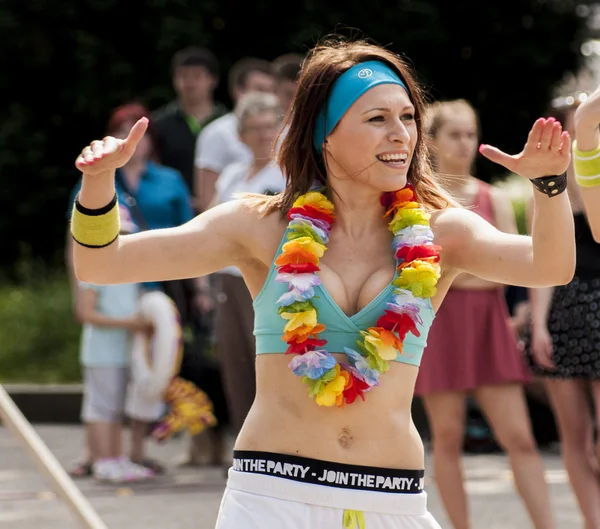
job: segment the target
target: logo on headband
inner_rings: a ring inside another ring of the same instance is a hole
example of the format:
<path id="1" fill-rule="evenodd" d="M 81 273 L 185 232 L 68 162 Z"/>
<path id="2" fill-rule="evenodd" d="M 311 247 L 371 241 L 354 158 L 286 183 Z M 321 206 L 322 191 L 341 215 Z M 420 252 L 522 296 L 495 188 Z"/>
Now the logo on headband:
<path id="1" fill-rule="evenodd" d="M 361 78 L 366 78 L 371 77 L 373 73 L 371 69 L 367 68 L 364 68 L 358 72 L 358 77 Z"/>

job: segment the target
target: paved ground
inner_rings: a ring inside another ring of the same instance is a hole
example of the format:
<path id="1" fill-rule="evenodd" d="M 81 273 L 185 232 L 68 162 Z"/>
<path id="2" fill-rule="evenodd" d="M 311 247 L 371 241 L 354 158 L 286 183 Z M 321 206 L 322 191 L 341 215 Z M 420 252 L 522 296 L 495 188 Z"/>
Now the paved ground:
<path id="1" fill-rule="evenodd" d="M 177 460 L 183 452 L 183 440 L 175 440 L 164 446 L 152 446 L 151 453 L 170 465 L 169 473 L 150 484 L 136 485 L 130 488 L 121 488 L 99 484 L 91 480 L 78 481 L 79 486 L 110 529 L 213 529 L 221 495 L 225 482 L 221 471 L 217 469 L 183 469 L 176 466 Z M 29 459 L 27 454 L 6 429 L 0 428 L 0 528 L 21 529 L 74 529 L 78 526 L 70 511 L 56 498 Z M 512 479 L 505 456 L 465 456 L 465 464 L 473 518 L 473 529 L 524 529 L 532 527 L 512 486 Z M 554 511 L 557 518 L 557 529 L 579 529 L 582 525 L 559 456 L 545 453 L 547 480 L 550 485 Z M 83 437 L 82 428 L 73 426 L 38 426 L 38 432 L 62 464 L 68 465 L 81 449 Z M 431 478 L 429 486 L 430 509 L 444 529 L 450 527 L 441 508 L 434 484 Z"/>

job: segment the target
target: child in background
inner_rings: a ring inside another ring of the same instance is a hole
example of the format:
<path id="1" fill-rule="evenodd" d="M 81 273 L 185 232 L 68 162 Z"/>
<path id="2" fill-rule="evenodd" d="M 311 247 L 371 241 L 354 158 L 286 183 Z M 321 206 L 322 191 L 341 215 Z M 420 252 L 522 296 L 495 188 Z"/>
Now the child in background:
<path id="1" fill-rule="evenodd" d="M 194 384 L 176 375 L 180 371 L 183 346 L 183 333 L 180 315 L 174 302 L 164 293 L 159 290 L 143 293 L 139 301 L 139 314 L 153 323 L 154 331 L 152 339 L 140 333 L 135 336 L 132 349 L 130 380 L 125 406 L 125 413 L 133 421 L 138 421 L 149 426 L 154 439 L 159 442 L 165 441 L 178 432 L 188 430 L 191 435 L 199 435 L 206 427 L 215 427 L 217 422 L 213 412 L 213 405 L 208 396 Z M 146 461 L 145 454 L 137 454 L 140 460 L 132 453 L 130 458 L 134 461 Z"/>
<path id="2" fill-rule="evenodd" d="M 78 317 L 83 326 L 80 354 L 80 360 L 83 368 L 84 390 L 81 416 L 85 426 L 87 441 L 91 454 L 93 476 L 100 480 L 116 483 L 138 481 L 153 477 L 153 472 L 132 462 L 123 455 L 122 438 L 122 424 L 129 372 L 133 336 L 135 332 L 151 332 L 151 324 L 137 314 L 139 292 L 137 284 L 95 285 L 80 283 L 80 302 L 78 306 Z M 126 207 L 120 206 L 121 233 L 131 233 L 137 230 Z"/>

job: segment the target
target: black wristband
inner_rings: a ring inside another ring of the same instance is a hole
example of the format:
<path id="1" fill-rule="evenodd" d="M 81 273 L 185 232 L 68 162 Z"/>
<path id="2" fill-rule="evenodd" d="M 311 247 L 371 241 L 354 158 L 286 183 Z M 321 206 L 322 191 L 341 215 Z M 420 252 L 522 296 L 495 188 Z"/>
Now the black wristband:
<path id="1" fill-rule="evenodd" d="M 530 180 L 536 189 L 542 193 L 550 197 L 558 196 L 567 189 L 567 176 L 565 172 L 564 174 L 554 176 L 534 178 Z"/>
<path id="2" fill-rule="evenodd" d="M 79 194 L 78 192 L 75 198 L 75 208 L 81 213 L 88 216 L 98 216 L 103 215 L 107 213 L 113 209 L 117 203 L 118 200 L 116 191 L 113 199 L 105 206 L 95 209 L 90 209 L 83 206 L 79 202 Z"/>

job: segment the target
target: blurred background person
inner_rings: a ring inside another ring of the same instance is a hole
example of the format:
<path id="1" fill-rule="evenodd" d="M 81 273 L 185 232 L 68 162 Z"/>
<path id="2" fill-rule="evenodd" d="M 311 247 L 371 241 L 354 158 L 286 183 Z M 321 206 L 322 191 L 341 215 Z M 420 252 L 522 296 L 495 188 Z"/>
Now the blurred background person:
<path id="1" fill-rule="evenodd" d="M 568 172 L 568 192 L 574 216 L 577 258 L 575 276 L 568 285 L 542 289 L 530 289 L 531 307 L 531 330 L 525 336 L 525 345 L 532 372 L 542 377 L 557 421 L 564 463 L 587 529 L 600 529 L 600 439 L 597 434 L 600 423 L 600 245 L 594 240 L 571 163 Z M 574 116 L 577 107 L 588 95 L 575 83 L 561 87 L 561 94 L 553 100 L 551 111 L 575 139 Z"/>
<path id="2" fill-rule="evenodd" d="M 191 194 L 179 172 L 158 162 L 155 147 L 154 131 L 151 125 L 129 162 L 116 172 L 116 188 L 120 204 L 126 205 L 135 224 L 142 230 L 168 228 L 186 223 L 193 218 Z M 193 330 L 201 319 L 201 314 L 211 309 L 212 303 L 208 281 L 205 277 L 194 280 L 144 283 L 141 287 L 146 290 L 162 289 L 173 299 L 180 313 L 183 326 Z M 132 102 L 117 107 L 109 118 L 107 126 L 107 134 L 119 138 L 126 137 L 133 124 L 143 117 L 149 117 L 149 110 L 140 103 Z M 144 465 L 156 473 L 164 472 L 163 465 L 147 457 L 145 452 L 133 452 L 130 457 L 134 462 Z M 145 438 L 148 432 L 149 424 L 143 421 L 132 420 L 131 425 L 132 433 L 136 441 L 135 446 L 141 449 L 145 446 L 140 440 Z M 80 186 L 79 182 L 73 190 L 70 203 L 71 207 Z"/>
<path id="3" fill-rule="evenodd" d="M 205 126 L 228 112 L 227 107 L 214 99 L 214 92 L 219 82 L 220 70 L 218 60 L 210 50 L 202 47 L 188 47 L 175 53 L 171 61 L 172 84 L 177 98 L 151 114 L 157 150 L 162 164 L 175 169 L 182 175 L 191 194 L 194 188 L 194 162 L 196 139 Z"/>
<path id="4" fill-rule="evenodd" d="M 214 196 L 216 182 L 223 169 L 228 165 L 237 162 L 250 163 L 253 156 L 251 150 L 240 140 L 236 114 L 232 111 L 215 120 L 202 130 L 197 139 L 194 154 L 195 174 L 193 191 L 195 209 L 199 214 L 208 208 Z M 219 425 L 216 429 L 212 429 L 205 435 L 193 437 L 183 463 L 195 465 L 203 459 L 203 453 L 210 452 L 209 462 L 214 465 L 220 465 L 224 462 L 225 446 L 223 426 L 225 422 L 225 399 L 222 394 L 222 387 L 216 381 L 221 381 L 220 364 L 203 362 L 195 372 L 194 379 L 199 381 L 214 403 Z M 273 93 L 275 84 L 271 64 L 268 60 L 252 57 L 244 57 L 233 64 L 228 73 L 228 87 L 231 98 L 235 105 L 245 93 L 258 92 Z M 210 333 L 211 341 L 216 340 L 214 323 L 211 319 L 205 332 Z M 215 294 L 214 277 L 204 277 L 214 299 Z M 207 447 L 202 440 L 212 438 Z"/>
<path id="5" fill-rule="evenodd" d="M 279 99 L 283 115 L 287 114 L 292 105 L 297 88 L 298 80 L 304 58 L 302 55 L 294 53 L 288 53 L 279 56 L 272 61 L 272 67 L 275 83 L 275 93 Z"/>
<path id="6" fill-rule="evenodd" d="M 124 455 L 122 428 L 125 410 L 125 402 L 130 375 L 133 336 L 135 332 L 151 332 L 151 323 L 138 315 L 139 284 L 97 285 L 80 283 L 80 302 L 78 306 L 78 319 L 83 325 L 81 338 L 80 359 L 83 371 L 83 396 L 81 418 L 85 425 L 86 439 L 89 452 L 88 460 L 83 462 L 80 474 L 94 476 L 97 480 L 119 483 L 144 480 L 154 476 L 153 471 L 134 463 Z M 126 206 L 120 206 L 121 234 L 138 231 L 130 216 Z M 135 455 L 143 453 L 144 438 L 132 434 L 131 453 Z"/>
<path id="7" fill-rule="evenodd" d="M 230 266 L 216 274 L 216 331 L 217 347 L 226 392 L 232 430 L 236 437 L 255 398 L 255 364 L 254 313 L 252 299 L 239 269 Z M 279 167 L 273 160 L 272 153 L 277 135 L 281 126 L 282 109 L 278 98 L 273 93 L 249 92 L 238 101 L 235 111 L 240 139 L 252 153 L 251 161 L 227 165 L 217 180 L 213 206 L 233 199 L 240 193 L 267 195 L 277 194 L 285 190 L 285 179 Z"/>
<path id="8" fill-rule="evenodd" d="M 272 64 L 275 81 L 275 93 L 279 99 L 282 110 L 284 120 L 291 108 L 296 91 L 304 57 L 295 53 L 288 53 L 280 56 L 273 60 Z M 278 136 L 275 147 L 274 156 L 276 157 L 287 132 L 287 124 Z"/>
<path id="9" fill-rule="evenodd" d="M 554 527 L 549 494 L 544 478 L 544 468 L 531 428 L 523 386 L 529 379 L 527 368 L 517 344 L 516 334 L 511 324 L 504 293 L 504 286 L 461 273 L 455 280 L 432 326 L 416 385 L 416 394 L 422 397 L 431 431 L 436 482 L 446 510 L 455 529 L 469 528 L 470 524 L 461 460 L 466 422 L 466 400 L 468 395 L 473 395 L 490 423 L 500 446 L 507 451 L 515 477 L 515 483 L 536 529 L 549 529 Z M 433 103 L 426 112 L 426 127 L 436 174 L 456 199 L 463 205 L 473 210 L 501 231 L 509 233 L 517 233 L 514 213 L 510 199 L 504 192 L 471 176 L 478 145 L 479 130 L 478 115 L 465 99 Z"/>
<path id="10" fill-rule="evenodd" d="M 213 198 L 216 180 L 224 168 L 228 165 L 235 162 L 248 162 L 253 158 L 250 150 L 240 139 L 237 126 L 237 118 L 234 112 L 230 112 L 213 122 L 200 133 L 196 142 L 195 161 L 196 170 L 194 192 L 197 211 L 201 212 L 207 209 Z M 275 89 L 275 83 L 271 63 L 267 60 L 251 57 L 246 57 L 236 62 L 231 68 L 228 78 L 230 95 L 235 105 L 246 92 L 260 92 L 273 93 Z"/>

